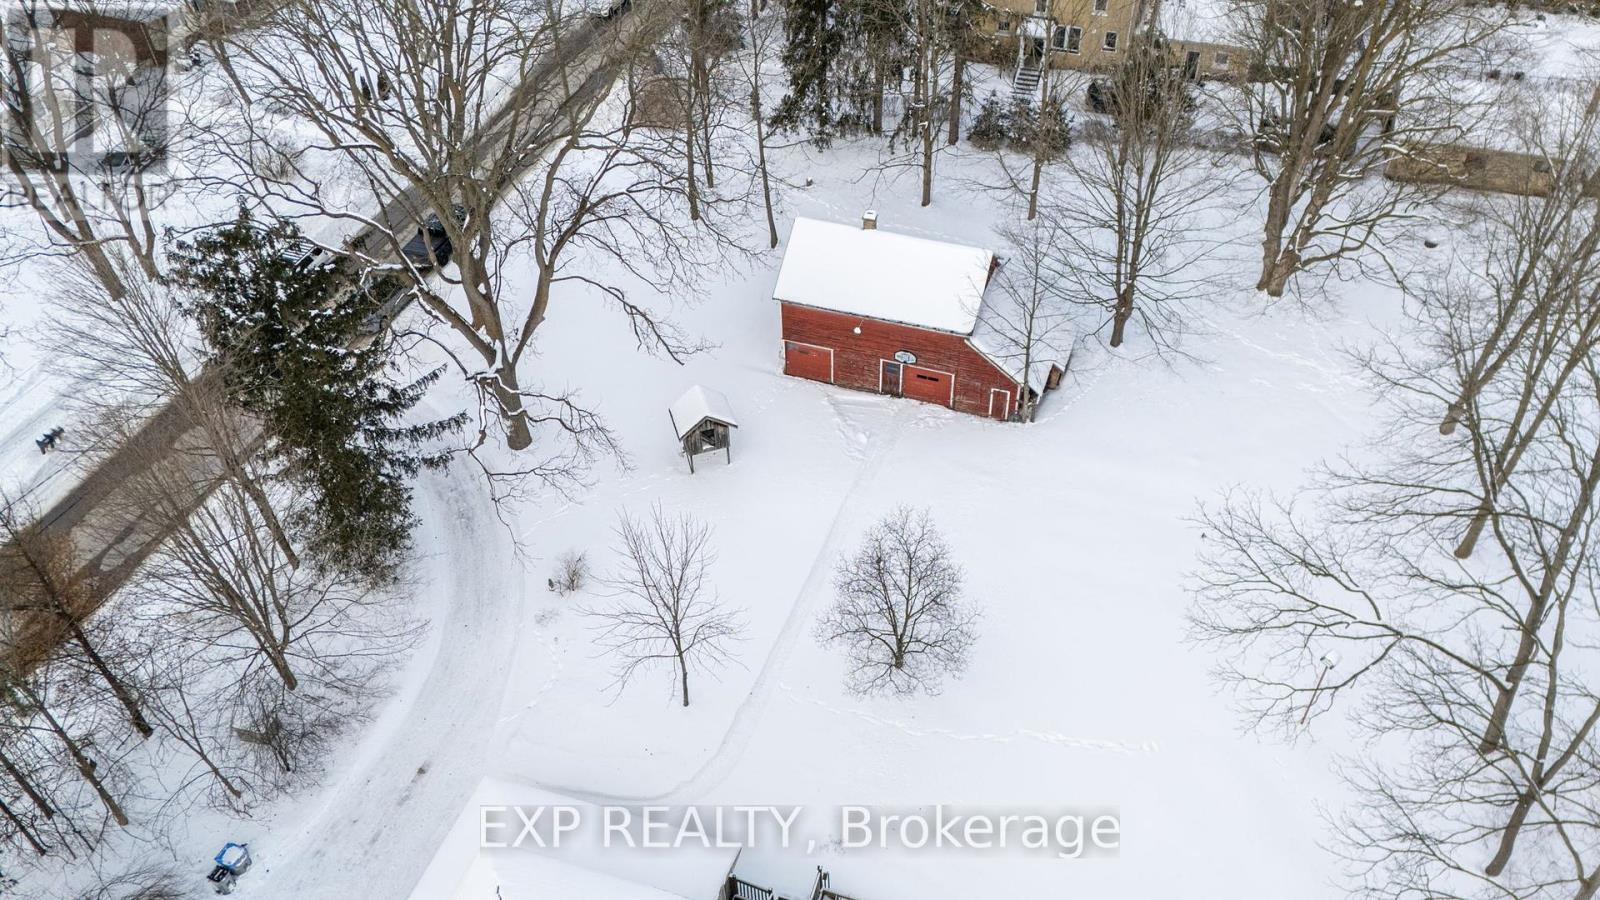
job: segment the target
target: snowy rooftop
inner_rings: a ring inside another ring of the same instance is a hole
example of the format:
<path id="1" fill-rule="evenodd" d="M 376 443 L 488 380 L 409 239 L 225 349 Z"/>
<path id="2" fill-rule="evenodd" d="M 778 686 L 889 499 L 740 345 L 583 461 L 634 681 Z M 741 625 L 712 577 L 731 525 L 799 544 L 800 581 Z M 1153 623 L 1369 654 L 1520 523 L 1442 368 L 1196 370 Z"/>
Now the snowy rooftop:
<path id="1" fill-rule="evenodd" d="M 669 414 L 674 426 L 677 438 L 681 441 L 686 434 L 705 418 L 712 418 L 732 426 L 738 425 L 727 397 L 721 392 L 695 384 L 669 406 Z"/>
<path id="2" fill-rule="evenodd" d="M 411 894 L 411 900 L 481 900 L 494 897 L 498 886 L 502 900 L 702 900 L 715 897 L 738 855 L 734 849 L 705 847 L 697 842 L 669 850 L 626 847 L 619 838 L 609 847 L 603 839 L 601 810 L 578 799 L 508 779 L 484 778 L 466 804 Z M 513 826 L 484 830 L 482 807 L 521 806 L 530 817 L 538 807 L 546 808 L 544 823 L 547 827 L 556 806 L 575 810 L 582 827 L 565 835 L 558 848 L 545 830 L 545 847 L 528 837 L 515 846 L 482 848 L 479 843 L 486 838 L 497 844 L 512 844 L 521 829 L 514 815 L 503 818 Z"/>
<path id="3" fill-rule="evenodd" d="M 774 292 L 777 300 L 966 335 L 974 330 L 994 254 L 981 248 L 798 217 L 792 229 Z"/>
<path id="4" fill-rule="evenodd" d="M 1059 366 L 1064 368 L 1069 354 L 1065 347 L 1070 344 L 1070 337 L 1065 335 L 1040 340 L 1026 354 L 1017 341 L 1008 338 L 989 316 L 983 316 L 970 337 L 970 344 L 1011 378 L 1020 383 L 1026 382 L 1029 387 L 1041 393 L 1052 368 Z"/>

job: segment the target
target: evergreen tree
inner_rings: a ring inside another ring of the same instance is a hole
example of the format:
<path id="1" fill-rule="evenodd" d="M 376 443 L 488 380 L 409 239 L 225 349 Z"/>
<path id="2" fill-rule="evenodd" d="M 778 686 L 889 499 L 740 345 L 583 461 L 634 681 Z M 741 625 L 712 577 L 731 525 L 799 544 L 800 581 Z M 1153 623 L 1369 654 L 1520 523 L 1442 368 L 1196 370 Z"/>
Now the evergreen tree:
<path id="1" fill-rule="evenodd" d="M 236 220 L 191 242 L 176 243 L 173 282 L 193 292 L 185 310 L 199 323 L 213 362 L 222 370 L 229 400 L 263 420 L 267 432 L 269 457 L 281 465 L 283 476 L 304 490 L 309 501 L 290 519 L 320 562 L 380 582 L 392 577 L 414 527 L 409 480 L 422 470 L 443 466 L 449 452 L 426 449 L 429 444 L 462 426 L 466 415 L 409 425 L 406 416 L 443 371 L 442 367 L 405 384 L 392 382 L 392 346 L 386 333 L 366 334 L 383 298 L 352 282 L 333 265 L 306 265 L 302 250 L 306 245 L 294 223 L 279 220 L 262 226 L 242 208 Z"/>
<path id="2" fill-rule="evenodd" d="M 781 56 L 789 81 L 787 92 L 777 105 L 770 121 L 773 128 L 782 131 L 805 130 L 818 147 L 828 146 L 835 134 L 835 123 L 833 67 L 843 45 L 843 34 L 835 19 L 838 0 L 787 0 L 784 10 L 785 47 Z"/>
<path id="3" fill-rule="evenodd" d="M 1011 138 L 1012 105 L 1002 102 L 997 93 L 992 90 L 984 100 L 968 133 L 968 140 L 975 146 L 982 150 L 993 151 L 1007 145 Z"/>
<path id="4" fill-rule="evenodd" d="M 1071 119 L 1060 92 L 1051 92 L 1040 102 L 1038 110 L 1031 104 L 1018 102 L 1011 114 L 1008 138 L 1013 149 L 1047 161 L 1058 159 L 1067 152 L 1071 145 Z"/>

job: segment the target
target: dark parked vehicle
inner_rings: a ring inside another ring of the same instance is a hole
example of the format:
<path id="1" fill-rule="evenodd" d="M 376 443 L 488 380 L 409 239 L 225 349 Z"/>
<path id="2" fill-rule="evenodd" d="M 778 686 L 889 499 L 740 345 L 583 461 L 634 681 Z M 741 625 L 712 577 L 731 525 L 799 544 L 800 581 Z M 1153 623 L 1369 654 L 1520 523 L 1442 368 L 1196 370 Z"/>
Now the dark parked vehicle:
<path id="1" fill-rule="evenodd" d="M 402 250 L 403 255 L 413 265 L 422 270 L 426 270 L 447 265 L 454 250 L 440 218 L 435 214 L 431 214 Z"/>
<path id="2" fill-rule="evenodd" d="M 420 270 L 426 271 L 448 265 L 453 252 L 453 247 L 438 213 L 429 215 L 411 239 L 402 249 L 403 256 Z M 463 207 L 455 206 L 452 211 L 458 224 L 466 222 L 467 213 Z"/>
<path id="3" fill-rule="evenodd" d="M 1117 100 L 1116 93 L 1111 84 L 1107 81 L 1097 79 L 1090 82 L 1086 90 L 1086 99 L 1091 110 L 1096 113 L 1101 114 L 1117 115 L 1120 111 L 1120 105 Z"/>

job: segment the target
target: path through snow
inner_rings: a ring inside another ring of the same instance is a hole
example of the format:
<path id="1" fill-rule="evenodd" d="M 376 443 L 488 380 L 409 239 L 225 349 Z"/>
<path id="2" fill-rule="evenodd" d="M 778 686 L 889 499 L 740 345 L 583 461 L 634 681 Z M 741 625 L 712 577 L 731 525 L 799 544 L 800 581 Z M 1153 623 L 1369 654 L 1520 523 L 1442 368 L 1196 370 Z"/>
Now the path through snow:
<path id="1" fill-rule="evenodd" d="M 408 895 L 443 837 L 485 771 L 518 628 L 522 581 L 507 535 L 480 494 L 480 481 L 459 470 L 453 476 L 430 476 L 419 482 L 418 513 L 427 526 L 418 537 L 426 580 L 419 591 L 437 612 L 425 654 L 409 664 L 412 675 L 389 702 L 353 759 L 334 775 L 318 806 L 283 819 L 302 823 L 275 844 L 257 847 L 258 868 L 249 881 L 252 894 L 274 897 L 400 898 Z"/>

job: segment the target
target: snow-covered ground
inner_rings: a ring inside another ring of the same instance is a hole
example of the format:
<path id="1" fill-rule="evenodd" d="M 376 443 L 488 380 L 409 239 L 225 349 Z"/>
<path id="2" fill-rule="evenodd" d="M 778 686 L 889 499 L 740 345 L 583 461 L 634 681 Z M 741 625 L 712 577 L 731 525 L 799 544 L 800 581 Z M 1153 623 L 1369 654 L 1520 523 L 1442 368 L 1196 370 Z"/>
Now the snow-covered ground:
<path id="1" fill-rule="evenodd" d="M 1320 803 L 1338 804 L 1326 744 L 1311 739 L 1292 746 L 1244 735 L 1207 678 L 1207 655 L 1182 644 L 1185 575 L 1203 538 L 1184 518 L 1232 483 L 1289 488 L 1309 466 L 1361 439 L 1371 411 L 1341 348 L 1372 339 L 1400 321 L 1398 292 L 1364 283 L 1337 286 L 1327 307 L 1264 306 L 1248 289 L 1220 290 L 1189 350 L 1203 361 L 1110 360 L 1091 349 L 1032 426 L 1001 424 L 782 376 L 773 288 L 781 248 L 748 271 L 706 272 L 707 298 L 677 317 L 719 346 L 683 367 L 638 354 L 617 318 L 582 296 L 560 297 L 541 336 L 539 372 L 582 388 L 618 431 L 634 467 L 599 472 L 594 486 L 572 502 L 547 498 L 514 506 L 510 525 L 528 558 L 519 558 L 466 470 L 425 484 L 423 552 L 435 634 L 379 717 L 338 760 L 319 796 L 243 829 L 260 861 L 244 888 L 256 896 L 405 897 L 482 779 L 590 801 L 912 807 L 934 804 L 1117 811 L 1124 843 L 1115 859 L 1025 862 L 932 851 L 905 858 L 830 849 L 824 832 L 815 854 L 745 852 L 740 874 L 794 892 L 808 889 L 816 864 L 830 869 L 835 888 L 866 900 L 1012 895 L 1303 897 L 1332 895 L 1330 861 L 1318 848 Z M 862 700 L 842 690 L 842 660 L 811 637 L 836 561 L 877 518 L 901 503 L 928 507 L 967 571 L 969 592 L 985 609 L 971 671 L 937 697 Z M 619 513 L 657 505 L 703 517 L 715 531 L 715 588 L 750 621 L 737 666 L 698 681 L 689 710 L 670 700 L 666 678 L 639 680 L 619 693 L 582 610 L 593 596 L 558 597 L 544 587 L 555 556 L 583 549 L 602 572 L 616 566 L 610 533 Z M 789 194 L 784 222 L 799 214 L 849 223 L 874 207 L 884 229 L 1002 249 L 993 231 L 1004 215 L 992 198 L 943 188 L 930 209 L 917 208 L 914 185 L 862 178 L 870 158 L 847 147 L 823 155 L 785 154 L 785 174 L 815 185 Z M 696 382 L 727 393 L 739 418 L 731 465 L 707 456 L 692 477 L 677 452 L 665 408 Z M 947 163 L 945 185 L 978 175 L 982 157 Z M 538 897 L 587 897 L 548 884 Z"/>
<path id="2" fill-rule="evenodd" d="M 1339 285 L 1316 307 L 1268 303 L 1248 289 L 1249 251 L 1221 253 L 1208 264 L 1239 276 L 1197 312 L 1199 331 L 1184 346 L 1197 359 L 1165 362 L 1140 355 L 1112 359 L 1090 343 L 1033 425 L 1005 424 L 783 377 L 774 286 L 782 246 L 746 268 L 704 272 L 705 297 L 676 311 L 676 320 L 717 345 L 683 367 L 638 352 L 618 315 L 577 292 L 558 296 L 541 334 L 536 371 L 549 387 L 578 386 L 616 430 L 634 465 L 597 470 L 593 487 L 571 500 L 543 496 L 509 505 L 504 525 L 465 466 L 421 481 L 417 611 L 432 629 L 366 727 L 353 731 L 314 791 L 240 823 L 200 815 L 172 853 L 198 880 L 221 839 L 248 840 L 257 859 L 240 896 L 406 898 L 436 858 L 463 856 L 452 822 L 500 790 L 600 802 L 802 804 L 824 813 L 840 805 L 1009 807 L 1117 812 L 1123 848 L 1113 859 L 1023 861 L 930 850 L 911 857 L 839 851 L 822 838 L 814 854 L 745 852 L 741 875 L 794 893 L 808 888 L 816 865 L 830 869 L 834 887 L 861 900 L 1021 896 L 1282 898 L 1332 896 L 1330 859 L 1318 847 L 1321 804 L 1339 804 L 1327 735 L 1289 745 L 1244 734 L 1207 677 L 1208 655 L 1183 644 L 1184 578 L 1204 537 L 1185 518 L 1232 484 L 1287 489 L 1314 463 L 1363 439 L 1372 412 L 1342 348 L 1384 336 L 1401 322 L 1399 292 L 1363 281 Z M 811 636 L 837 561 L 873 522 L 900 504 L 927 507 L 966 570 L 968 592 L 984 609 L 971 670 L 937 697 L 860 699 L 843 690 L 843 661 Z M 558 553 L 582 549 L 602 573 L 616 566 L 611 531 L 619 515 L 656 505 L 702 517 L 714 530 L 714 587 L 749 620 L 736 666 L 696 681 L 694 706 L 679 708 L 665 678 L 644 678 L 619 691 L 583 610 L 595 595 L 557 596 L 544 587 Z M 787 191 L 782 230 L 798 215 L 849 223 L 872 207 L 882 229 L 1004 250 L 995 231 L 1007 215 L 995 198 L 958 188 L 985 180 L 983 155 L 947 158 L 933 206 L 919 209 L 914 178 L 886 179 L 870 171 L 873 155 L 848 144 L 822 155 L 792 148 L 778 156 Z M 729 464 L 707 455 L 692 476 L 678 454 L 666 407 L 693 383 L 726 393 L 739 420 Z M 43 386 L 39 357 L 21 355 L 10 381 L 0 380 L 8 478 L 40 465 L 28 434 L 50 421 L 58 393 Z M 581 877 L 513 897 L 595 900 L 602 888 Z M 1249 240 L 1252 193 L 1240 191 L 1238 220 L 1213 225 Z M 452 885 L 449 869 L 434 868 L 429 885 Z"/>
<path id="3" fill-rule="evenodd" d="M 42 454 L 34 441 L 54 427 L 70 425 L 62 409 L 64 399 L 71 396 L 76 388 L 71 378 L 49 365 L 49 355 L 40 344 L 51 311 L 43 299 L 43 265 L 24 266 L 0 284 L 0 400 L 0 495 L 41 508 L 70 487 L 78 475 L 69 453 Z M 0 207 L 0 228 L 31 228 L 31 209 Z M 64 434 L 61 443 L 70 447 L 72 437 Z"/>

